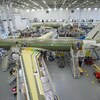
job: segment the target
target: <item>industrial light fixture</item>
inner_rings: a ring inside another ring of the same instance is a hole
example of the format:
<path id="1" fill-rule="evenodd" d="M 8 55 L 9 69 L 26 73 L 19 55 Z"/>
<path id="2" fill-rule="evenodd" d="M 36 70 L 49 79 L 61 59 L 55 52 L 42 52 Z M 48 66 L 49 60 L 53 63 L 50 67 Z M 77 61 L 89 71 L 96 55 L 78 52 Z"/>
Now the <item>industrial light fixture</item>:
<path id="1" fill-rule="evenodd" d="M 29 4 L 26 4 L 26 6 L 29 6 Z"/>
<path id="2" fill-rule="evenodd" d="M 57 10 L 57 8 L 54 8 L 54 10 Z"/>
<path id="3" fill-rule="evenodd" d="M 33 8 L 31 11 L 35 11 Z"/>
<path id="4" fill-rule="evenodd" d="M 58 19 L 55 21 L 59 22 L 59 19 Z"/>
<path id="5" fill-rule="evenodd" d="M 92 8 L 88 8 L 89 12 L 91 9 Z"/>
<path id="6" fill-rule="evenodd" d="M 27 8 L 27 12 L 30 12 L 29 8 L 28 10 Z"/>
<path id="7" fill-rule="evenodd" d="M 99 8 L 94 8 L 94 10 L 97 10 Z"/>
<path id="8" fill-rule="evenodd" d="M 30 2 L 37 6 L 41 6 L 40 5 L 33 1 L 34 0 L 29 0 Z"/>
<path id="9" fill-rule="evenodd" d="M 45 0 L 41 1 L 46 4 L 46 1 Z"/>
<path id="10" fill-rule="evenodd" d="M 80 10 L 80 8 L 77 8 L 75 9 Z"/>
<path id="11" fill-rule="evenodd" d="M 41 18 L 40 21 L 41 22 L 42 22 Z"/>
<path id="12" fill-rule="evenodd" d="M 65 9 L 68 10 L 68 8 Z"/>
<path id="13" fill-rule="evenodd" d="M 48 7 L 48 11 L 51 11 L 53 9 L 49 8 Z"/>
<path id="14" fill-rule="evenodd" d="M 48 9 L 49 7 L 46 1 L 44 0 L 41 1 L 47 6 Z"/>
<path id="15" fill-rule="evenodd" d="M 62 19 L 60 19 L 60 22 L 62 22 Z"/>
<path id="16" fill-rule="evenodd" d="M 48 21 L 50 22 L 52 20 L 49 19 Z"/>
<path id="17" fill-rule="evenodd" d="M 63 8 L 60 8 L 60 10 L 63 10 Z"/>
<path id="18" fill-rule="evenodd" d="M 72 3 L 73 6 L 77 1 L 77 0 L 73 2 Z"/>

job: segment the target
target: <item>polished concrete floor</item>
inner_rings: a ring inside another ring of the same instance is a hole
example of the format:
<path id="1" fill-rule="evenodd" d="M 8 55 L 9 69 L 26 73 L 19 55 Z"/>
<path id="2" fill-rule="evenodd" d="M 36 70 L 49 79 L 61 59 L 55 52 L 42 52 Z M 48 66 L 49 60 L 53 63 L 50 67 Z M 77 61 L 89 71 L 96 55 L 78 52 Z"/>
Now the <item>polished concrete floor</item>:
<path id="1" fill-rule="evenodd" d="M 94 70 L 91 66 L 88 66 L 84 65 L 83 69 L 86 71 L 83 76 L 79 79 L 74 79 L 72 75 L 72 73 L 68 63 L 66 61 L 66 67 L 64 68 L 60 68 L 57 66 L 56 62 L 46 62 L 47 66 L 48 66 L 48 70 L 54 83 L 56 90 L 59 96 L 60 100 L 100 100 L 100 82 L 99 84 L 93 74 Z"/>
<path id="2" fill-rule="evenodd" d="M 64 68 L 59 68 L 56 63 L 57 62 L 46 62 L 52 79 L 56 88 L 58 94 L 60 98 L 60 100 L 100 100 L 100 82 L 99 84 L 93 74 L 94 70 L 91 66 L 86 66 L 86 65 L 82 68 L 86 71 L 83 76 L 79 79 L 74 79 L 72 75 L 71 70 L 68 63 L 66 61 L 66 67 Z M 0 100 L 16 100 L 16 98 L 12 95 L 11 90 L 11 88 L 12 86 L 8 84 L 8 80 L 9 70 L 7 72 L 3 72 L 1 66 L 0 68 Z M 100 65 L 99 62 L 97 62 L 98 66 Z"/>
<path id="3" fill-rule="evenodd" d="M 8 83 L 8 79 L 9 71 L 11 68 L 6 72 L 3 72 L 1 66 L 0 67 L 0 100 L 16 100 L 16 96 L 15 98 L 14 96 L 11 92 L 11 89 L 13 85 L 14 84 L 10 85 Z M 1 61 L 0 60 L 0 62 L 1 62 Z M 13 67 L 13 66 L 12 65 L 12 67 Z"/>

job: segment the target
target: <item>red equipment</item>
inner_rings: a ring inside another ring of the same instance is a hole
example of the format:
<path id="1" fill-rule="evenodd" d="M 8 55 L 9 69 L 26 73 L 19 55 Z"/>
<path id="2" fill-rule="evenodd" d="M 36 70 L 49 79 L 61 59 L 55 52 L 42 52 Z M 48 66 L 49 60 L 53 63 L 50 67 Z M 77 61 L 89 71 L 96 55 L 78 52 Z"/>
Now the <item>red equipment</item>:
<path id="1" fill-rule="evenodd" d="M 95 72 L 95 75 L 97 79 L 100 79 L 100 72 Z"/>
<path id="2" fill-rule="evenodd" d="M 93 59 L 90 57 L 89 57 L 84 60 L 86 65 L 92 65 L 93 63 Z"/>
<path id="3" fill-rule="evenodd" d="M 16 95 L 17 93 L 17 87 L 15 85 L 12 89 L 12 94 Z"/>

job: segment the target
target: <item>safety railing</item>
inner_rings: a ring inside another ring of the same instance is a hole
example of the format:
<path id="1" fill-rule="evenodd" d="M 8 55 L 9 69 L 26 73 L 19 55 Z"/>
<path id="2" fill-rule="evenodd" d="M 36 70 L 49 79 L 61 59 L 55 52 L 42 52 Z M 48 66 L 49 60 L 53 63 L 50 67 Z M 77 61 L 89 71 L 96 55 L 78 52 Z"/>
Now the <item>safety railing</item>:
<path id="1" fill-rule="evenodd" d="M 73 77 L 76 78 L 80 78 L 80 74 L 78 68 L 78 60 L 77 51 L 74 56 L 74 52 L 72 48 L 70 48 L 71 60 L 71 64 L 70 64 L 72 71 Z"/>
<path id="2" fill-rule="evenodd" d="M 47 76 L 49 80 L 51 88 L 51 92 L 52 90 L 54 100 L 60 100 L 58 95 L 56 91 L 53 83 L 51 77 L 49 73 L 45 62 L 43 58 L 42 59 L 42 67 L 43 65 L 46 71 L 47 75 Z"/>

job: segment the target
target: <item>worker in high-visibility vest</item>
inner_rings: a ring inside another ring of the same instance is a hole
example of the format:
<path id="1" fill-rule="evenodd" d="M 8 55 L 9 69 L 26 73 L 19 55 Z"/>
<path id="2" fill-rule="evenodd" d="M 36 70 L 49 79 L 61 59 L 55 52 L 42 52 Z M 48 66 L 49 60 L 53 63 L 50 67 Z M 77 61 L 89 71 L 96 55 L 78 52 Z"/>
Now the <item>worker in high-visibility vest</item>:
<path id="1" fill-rule="evenodd" d="M 89 65 L 93 64 L 93 60 L 91 56 L 91 51 L 89 50 L 87 50 L 85 54 L 86 59 L 85 57 L 85 63 Z"/>
<path id="2" fill-rule="evenodd" d="M 85 54 L 85 57 L 91 57 L 91 51 L 89 50 L 87 50 Z"/>

